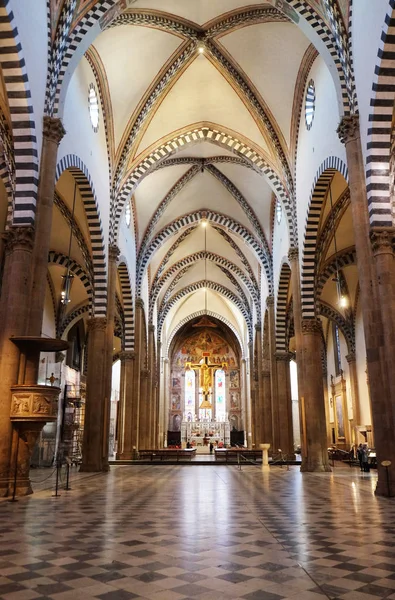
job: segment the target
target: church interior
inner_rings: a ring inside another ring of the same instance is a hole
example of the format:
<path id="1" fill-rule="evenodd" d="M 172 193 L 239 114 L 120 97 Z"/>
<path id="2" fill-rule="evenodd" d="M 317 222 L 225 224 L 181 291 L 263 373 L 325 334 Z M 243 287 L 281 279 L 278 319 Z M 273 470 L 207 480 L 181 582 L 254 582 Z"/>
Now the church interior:
<path id="1" fill-rule="evenodd" d="M 9 549 L 0 550 L 0 599 L 87 598 L 177 600 L 208 597 L 260 600 L 340 598 L 351 600 L 395 597 L 395 553 L 390 550 L 395 491 L 395 227 L 394 185 L 395 181 L 395 0 L 67 0 L 0 0 L 0 484 L 1 542 L 11 539 Z M 56 491 L 67 469 L 76 485 L 54 505 L 49 490 L 56 477 Z M 370 542 L 357 542 L 361 506 L 369 507 Z M 12 546 L 22 527 L 26 547 Z M 69 577 L 74 565 L 80 576 Z"/>

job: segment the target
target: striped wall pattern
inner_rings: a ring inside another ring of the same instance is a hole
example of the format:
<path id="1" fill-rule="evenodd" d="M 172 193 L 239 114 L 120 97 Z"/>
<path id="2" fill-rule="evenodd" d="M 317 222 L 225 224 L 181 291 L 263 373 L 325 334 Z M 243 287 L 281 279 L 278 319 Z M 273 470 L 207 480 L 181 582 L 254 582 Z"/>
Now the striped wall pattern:
<path id="1" fill-rule="evenodd" d="M 225 163 L 232 164 L 236 164 L 247 168 L 252 169 L 252 167 L 248 161 L 244 159 L 234 156 L 222 155 L 224 156 L 214 156 L 206 158 L 201 158 L 192 156 L 190 157 L 176 157 L 167 159 L 157 164 L 154 171 L 171 166 L 177 166 L 187 164 L 197 164 L 202 168 L 210 164 Z"/>
<path id="2" fill-rule="evenodd" d="M 147 249 L 144 255 L 139 258 L 137 265 L 136 273 L 137 283 L 136 287 L 138 296 L 141 296 L 141 287 L 145 270 L 149 262 L 151 257 L 159 247 L 163 245 L 164 241 L 173 235 L 176 235 L 180 229 L 193 225 L 197 226 L 200 222 L 202 218 L 206 218 L 211 224 L 226 228 L 243 239 L 255 253 L 258 259 L 264 267 L 269 286 L 272 284 L 272 262 L 271 255 L 266 253 L 254 236 L 243 226 L 229 217 L 209 210 L 205 211 L 199 210 L 188 214 L 174 221 L 158 232 Z"/>
<path id="3" fill-rule="evenodd" d="M 257 281 L 254 273 L 247 259 L 244 254 L 239 247 L 234 241 L 228 234 L 227 232 L 219 227 L 214 227 L 217 233 L 223 237 L 239 258 L 245 268 L 248 275 L 250 279 L 254 284 L 257 290 L 257 293 L 260 294 L 260 281 Z M 269 282 L 269 289 L 272 290 L 272 284 L 273 283 Z"/>
<path id="4" fill-rule="evenodd" d="M 242 358 L 244 358 L 244 349 L 242 341 L 239 334 L 237 330 L 226 318 L 219 314 L 208 310 L 206 311 L 202 310 L 197 312 L 196 312 L 189 315 L 179 322 L 172 331 L 169 337 L 166 349 L 166 354 L 165 358 L 169 358 L 169 353 L 171 344 L 176 334 L 184 325 L 193 320 L 199 317 L 206 315 L 213 318 L 217 319 L 223 323 L 232 331 L 236 338 L 240 346 Z"/>
<path id="5" fill-rule="evenodd" d="M 355 248 L 344 250 L 337 254 L 337 261 L 335 256 L 326 264 L 324 268 L 320 273 L 317 279 L 316 292 L 316 296 L 317 300 L 320 300 L 321 295 L 323 288 L 328 280 L 336 276 L 336 265 L 339 270 L 345 267 L 357 264 L 356 263 L 356 253 Z M 334 281 L 334 286 L 336 285 Z"/>
<path id="6" fill-rule="evenodd" d="M 62 7 L 53 41 L 51 45 L 50 52 L 48 56 L 48 66 L 45 103 L 44 112 L 46 115 L 53 116 L 53 110 L 57 84 L 62 62 L 67 48 L 68 40 L 68 36 L 76 4 L 76 0 L 65 0 Z"/>
<path id="7" fill-rule="evenodd" d="M 92 283 L 91 279 L 88 274 L 76 261 L 61 253 L 54 251 L 50 251 L 48 255 L 48 264 L 53 264 L 57 265 L 62 266 L 70 271 L 74 276 L 78 277 L 83 285 L 88 296 L 89 301 L 89 305 L 92 306 L 93 292 Z"/>
<path id="8" fill-rule="evenodd" d="M 1 0 L 0 7 L 0 62 L 9 104 L 12 127 L 15 168 L 15 193 L 12 220 L 13 225 L 33 225 L 35 218 L 38 182 L 38 161 L 37 144 L 32 100 L 26 67 L 18 32 L 10 5 L 10 0 Z"/>
<path id="9" fill-rule="evenodd" d="M 344 114 L 349 116 L 350 112 L 350 100 L 342 64 L 341 60 L 339 56 L 335 38 L 333 34 L 328 27 L 311 7 L 308 3 L 301 0 L 287 0 L 288 4 L 296 10 L 301 16 L 305 18 L 308 23 L 319 37 L 321 38 L 332 58 L 336 67 L 340 83 L 342 94 L 342 99 Z"/>
<path id="10" fill-rule="evenodd" d="M 318 305 L 318 311 L 320 315 L 336 323 L 343 334 L 345 338 L 347 344 L 347 348 L 349 353 L 355 353 L 355 334 L 353 322 L 354 321 L 346 319 L 337 311 L 330 305 L 321 301 Z"/>
<path id="11" fill-rule="evenodd" d="M 93 265 L 91 255 L 84 236 L 66 203 L 64 201 L 59 194 L 55 190 L 54 197 L 54 204 L 58 209 L 70 228 L 82 254 L 85 263 L 84 267 L 86 268 L 90 278 L 93 282 L 94 274 Z"/>
<path id="12" fill-rule="evenodd" d="M 118 266 L 118 274 L 122 295 L 124 315 L 124 333 L 125 351 L 134 351 L 134 316 L 133 299 L 131 286 L 128 269 L 125 263 L 121 262 Z"/>
<path id="13" fill-rule="evenodd" d="M 309 82 L 306 93 L 305 108 L 305 121 L 307 130 L 311 129 L 314 120 L 315 106 L 316 98 L 314 81 L 311 79 Z"/>
<path id="14" fill-rule="evenodd" d="M 117 292 L 115 295 L 115 303 L 114 326 L 114 336 L 120 338 L 121 342 L 121 348 L 124 349 L 125 345 L 125 327 L 124 314 L 122 302 Z"/>
<path id="15" fill-rule="evenodd" d="M 62 323 L 62 326 L 59 332 L 60 337 L 64 338 L 67 329 L 71 327 L 74 323 L 77 320 L 83 315 L 90 312 L 90 306 L 88 303 L 77 308 L 66 316 Z"/>
<path id="16" fill-rule="evenodd" d="M 7 213 L 7 226 L 11 225 L 15 190 L 15 165 L 13 141 L 11 132 L 7 120 L 0 109 L 0 176 L 5 188 L 8 200 Z"/>
<path id="17" fill-rule="evenodd" d="M 291 276 L 291 270 L 289 265 L 287 262 L 283 262 L 281 269 L 277 294 L 276 319 L 276 352 L 288 352 L 287 327 L 287 304 L 289 288 Z"/>
<path id="18" fill-rule="evenodd" d="M 56 183 L 64 171 L 69 170 L 76 180 L 84 206 L 86 216 L 91 240 L 93 268 L 94 268 L 94 299 L 93 314 L 98 317 L 106 315 L 107 303 L 107 272 L 104 240 L 99 209 L 95 192 L 88 169 L 78 156 L 74 155 L 67 155 L 60 160 L 56 168 Z"/>
<path id="19" fill-rule="evenodd" d="M 349 40 L 347 31 L 345 27 L 341 10 L 339 6 L 338 0 L 324 0 L 325 8 L 331 24 L 331 27 L 340 61 L 343 69 L 345 84 L 349 100 L 350 110 L 353 113 L 357 113 L 358 109 L 354 76 L 349 55 Z"/>
<path id="20" fill-rule="evenodd" d="M 221 256 L 211 252 L 200 251 L 184 258 L 171 266 L 162 276 L 155 285 L 151 287 L 150 296 L 149 320 L 152 322 L 152 316 L 155 302 L 162 288 L 170 278 L 185 266 L 194 264 L 200 260 L 209 260 L 218 266 L 222 266 L 228 269 L 238 277 L 243 283 L 248 290 L 252 297 L 256 307 L 257 313 L 260 313 L 260 299 L 259 290 L 256 283 L 254 284 L 250 279 L 239 267 L 227 259 Z"/>
<path id="21" fill-rule="evenodd" d="M 333 177 L 337 171 L 341 173 L 346 180 L 348 180 L 348 173 L 346 165 L 337 157 L 329 157 L 320 166 L 315 176 L 314 180 L 308 208 L 305 229 L 301 284 L 302 318 L 306 319 L 315 318 L 316 313 L 315 296 L 316 258 L 317 239 L 322 207 L 325 201 L 327 193 Z"/>
<path id="22" fill-rule="evenodd" d="M 60 103 L 59 103 L 64 77 L 71 59 L 77 50 L 79 45 L 92 27 L 96 25 L 101 17 L 115 4 L 117 0 L 99 0 L 95 4 L 74 27 L 69 33 L 66 42 L 66 47 L 62 57 L 54 68 L 57 73 L 56 87 L 55 92 L 51 94 L 51 98 L 48 102 L 48 114 L 58 116 L 60 111 Z"/>
<path id="23" fill-rule="evenodd" d="M 201 280 L 190 285 L 182 289 L 172 297 L 158 314 L 158 325 L 157 329 L 159 339 L 163 325 L 167 315 L 171 308 L 185 296 L 204 288 L 210 289 L 222 295 L 233 303 L 241 312 L 246 322 L 249 335 L 249 341 L 253 341 L 252 317 L 248 306 L 245 306 L 237 296 L 227 288 L 218 283 L 207 280 Z"/>
<path id="24" fill-rule="evenodd" d="M 194 231 L 195 227 L 190 227 L 183 232 L 176 240 L 170 248 L 161 262 L 151 284 L 151 288 L 155 286 L 160 277 L 163 273 L 166 265 L 169 261 L 171 257 L 184 240 Z"/>
<path id="25" fill-rule="evenodd" d="M 151 173 L 156 168 L 157 164 L 191 144 L 206 141 L 225 148 L 238 156 L 247 160 L 259 174 L 263 175 L 281 198 L 286 207 L 288 203 L 287 194 L 283 184 L 276 173 L 263 156 L 243 142 L 225 132 L 214 129 L 207 126 L 204 126 L 188 132 L 180 134 L 157 148 L 140 161 L 132 170 L 122 185 L 113 208 L 112 217 L 111 244 L 117 239 L 119 223 L 125 203 L 144 177 Z M 294 210 L 287 215 L 289 222 L 294 222 L 295 218 Z M 290 240 L 294 244 L 296 240 Z"/>
<path id="26" fill-rule="evenodd" d="M 391 188 L 393 184 L 390 180 L 390 173 L 392 125 L 392 120 L 394 108 L 395 90 L 394 64 L 395 50 L 395 0 L 390 0 L 389 7 L 383 27 L 374 74 L 371 99 L 370 104 L 372 108 L 369 117 L 366 166 L 366 175 L 370 223 L 372 227 L 392 227 L 394 221 L 391 203 Z"/>
<path id="27" fill-rule="evenodd" d="M 58 326 L 57 311 L 57 305 L 56 294 L 54 284 L 50 273 L 47 269 L 47 275 L 46 277 L 51 297 L 52 306 L 53 310 L 53 318 L 55 325 L 56 331 L 56 335 L 59 336 Z"/>
<path id="28" fill-rule="evenodd" d="M 333 237 L 333 222 L 336 229 L 340 221 L 350 204 L 350 191 L 347 187 L 345 191 L 342 195 L 335 203 L 331 212 L 327 216 L 317 239 L 316 250 L 316 265 L 319 270 L 321 267 L 321 262 L 325 259 L 328 247 Z"/>

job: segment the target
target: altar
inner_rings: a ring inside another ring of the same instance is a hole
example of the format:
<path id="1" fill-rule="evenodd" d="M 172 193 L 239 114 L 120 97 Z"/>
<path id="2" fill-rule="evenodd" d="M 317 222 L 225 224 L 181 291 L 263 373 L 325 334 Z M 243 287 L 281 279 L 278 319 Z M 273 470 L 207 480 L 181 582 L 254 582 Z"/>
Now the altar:
<path id="1" fill-rule="evenodd" d="M 221 422 L 205 420 L 195 421 L 188 421 L 184 420 L 181 424 L 181 442 L 184 447 L 189 442 L 192 447 L 204 446 L 213 443 L 214 445 L 222 443 L 225 447 L 230 445 L 230 426 L 229 421 L 225 421 Z"/>

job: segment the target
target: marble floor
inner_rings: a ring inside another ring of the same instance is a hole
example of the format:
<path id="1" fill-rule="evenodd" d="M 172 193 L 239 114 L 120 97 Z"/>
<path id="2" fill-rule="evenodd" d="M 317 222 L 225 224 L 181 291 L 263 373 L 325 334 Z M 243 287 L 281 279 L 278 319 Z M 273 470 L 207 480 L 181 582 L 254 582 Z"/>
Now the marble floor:
<path id="1" fill-rule="evenodd" d="M 0 598 L 6 600 L 77 600 L 81 599 L 120 600 L 134 599 L 179 600 L 187 599 L 306 600 L 334 599 L 359 600 L 395 599 L 395 501 L 374 497 L 375 473 L 363 475 L 357 469 L 337 468 L 333 474 L 300 474 L 298 467 L 272 469 L 266 474 L 256 467 L 214 466 L 116 466 L 107 474 L 72 478 L 72 490 L 53 499 L 51 490 L 42 490 L 15 503 L 0 500 Z"/>

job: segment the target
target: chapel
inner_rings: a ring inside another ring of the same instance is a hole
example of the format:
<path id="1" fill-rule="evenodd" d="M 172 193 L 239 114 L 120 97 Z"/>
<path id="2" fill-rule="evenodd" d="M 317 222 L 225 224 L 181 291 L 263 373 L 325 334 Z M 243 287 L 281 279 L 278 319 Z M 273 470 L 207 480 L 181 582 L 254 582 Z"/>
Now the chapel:
<path id="1" fill-rule="evenodd" d="M 30 468 L 69 460 L 84 472 L 107 472 L 112 464 L 129 464 L 145 452 L 173 448 L 190 449 L 203 456 L 213 449 L 235 447 L 258 450 L 262 444 L 300 464 L 301 473 L 331 473 L 327 448 L 352 455 L 359 444 L 366 444 L 377 465 L 377 496 L 395 496 L 395 197 L 395 1 L 391 0 L 33 0 L 0 0 L 0 496 L 31 494 Z"/>

